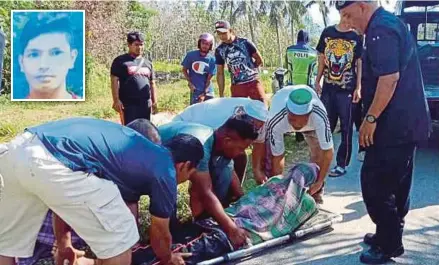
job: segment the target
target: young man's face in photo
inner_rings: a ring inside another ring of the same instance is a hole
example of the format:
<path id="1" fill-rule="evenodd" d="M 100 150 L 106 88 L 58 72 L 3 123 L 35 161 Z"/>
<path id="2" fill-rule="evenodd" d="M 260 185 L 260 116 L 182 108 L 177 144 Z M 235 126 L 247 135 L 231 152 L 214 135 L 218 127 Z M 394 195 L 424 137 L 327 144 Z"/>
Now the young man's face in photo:
<path id="1" fill-rule="evenodd" d="M 142 54 L 143 54 L 144 48 L 144 43 L 140 41 L 135 41 L 130 44 L 128 44 L 129 49 L 129 53 L 134 55 L 138 56 Z"/>
<path id="2" fill-rule="evenodd" d="M 21 70 L 25 75 L 31 89 L 38 90 L 44 93 L 49 93 L 63 85 L 66 81 L 66 79 L 69 69 L 74 68 L 74 64 L 77 56 L 77 50 L 72 49 L 65 33 L 45 33 L 34 38 L 29 41 L 22 55 L 20 55 L 19 60 Z"/>

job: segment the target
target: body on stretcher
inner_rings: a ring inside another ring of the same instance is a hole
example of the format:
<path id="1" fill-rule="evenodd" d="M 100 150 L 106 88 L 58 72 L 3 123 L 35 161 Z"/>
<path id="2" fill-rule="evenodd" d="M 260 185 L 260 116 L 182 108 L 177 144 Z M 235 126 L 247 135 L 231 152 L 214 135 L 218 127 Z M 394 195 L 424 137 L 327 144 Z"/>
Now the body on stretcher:
<path id="1" fill-rule="evenodd" d="M 173 252 L 179 252 L 192 253 L 192 257 L 186 260 L 186 264 L 193 264 L 208 265 L 217 264 L 229 261 L 236 260 L 256 254 L 269 248 L 292 242 L 307 237 L 317 236 L 322 232 L 326 231 L 335 223 L 342 222 L 342 216 L 320 208 L 316 213 L 297 229 L 290 234 L 262 242 L 258 244 L 237 250 L 233 250 L 225 234 L 219 228 L 217 224 L 210 219 L 192 224 L 192 228 L 186 227 L 187 231 L 192 230 L 193 234 L 198 230 L 198 237 L 195 233 L 192 237 L 187 237 L 186 243 L 173 244 Z M 139 247 L 133 250 L 133 265 L 154 265 L 159 264 L 155 257 L 153 252 L 149 245 L 143 247 Z"/>
<path id="2" fill-rule="evenodd" d="M 213 264 L 250 255 L 271 246 L 285 243 L 291 240 L 324 230 L 330 227 L 333 223 L 341 221 L 341 216 L 324 210 L 319 210 L 314 200 L 306 191 L 307 187 L 316 181 L 319 169 L 317 165 L 312 163 L 300 163 L 293 165 L 286 176 L 276 176 L 271 178 L 264 184 L 254 188 L 225 210 L 227 214 L 231 217 L 237 226 L 244 229 L 248 232 L 249 244 L 246 248 L 234 250 L 226 235 L 212 219 L 200 220 L 175 231 L 183 231 L 183 236 L 172 235 L 178 245 L 173 246 L 180 252 L 189 252 L 193 255 L 186 260 L 186 264 Z M 148 265 L 157 262 L 151 249 L 133 251 L 133 265 Z"/>

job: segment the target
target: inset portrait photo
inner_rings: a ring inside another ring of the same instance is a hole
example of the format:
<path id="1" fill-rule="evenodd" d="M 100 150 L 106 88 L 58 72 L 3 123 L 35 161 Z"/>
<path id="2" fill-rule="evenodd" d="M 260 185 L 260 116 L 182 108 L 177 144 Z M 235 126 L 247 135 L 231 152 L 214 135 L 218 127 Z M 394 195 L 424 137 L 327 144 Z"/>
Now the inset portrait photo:
<path id="1" fill-rule="evenodd" d="M 11 101 L 85 101 L 85 12 L 81 10 L 52 11 L 46 10 L 12 10 L 11 14 L 12 62 L 12 86 Z"/>

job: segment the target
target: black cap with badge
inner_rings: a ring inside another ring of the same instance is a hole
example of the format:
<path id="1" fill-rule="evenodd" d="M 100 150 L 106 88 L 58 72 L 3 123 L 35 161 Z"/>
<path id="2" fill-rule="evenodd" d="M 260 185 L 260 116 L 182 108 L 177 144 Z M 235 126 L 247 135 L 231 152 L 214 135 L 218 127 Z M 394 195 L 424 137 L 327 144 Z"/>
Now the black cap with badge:
<path id="1" fill-rule="evenodd" d="M 336 1 L 335 6 L 336 4 L 336 9 L 339 11 L 344 8 L 358 1 Z"/>

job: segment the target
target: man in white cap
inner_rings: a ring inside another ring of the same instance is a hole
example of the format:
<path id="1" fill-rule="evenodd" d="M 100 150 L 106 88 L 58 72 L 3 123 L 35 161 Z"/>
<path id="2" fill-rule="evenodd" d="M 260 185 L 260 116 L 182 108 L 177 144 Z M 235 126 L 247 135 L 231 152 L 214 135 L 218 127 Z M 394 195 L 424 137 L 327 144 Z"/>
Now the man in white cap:
<path id="1" fill-rule="evenodd" d="M 254 144 L 253 155 L 253 160 L 260 163 L 253 163 L 253 169 L 255 173 L 255 178 L 258 183 L 263 183 L 267 180 L 267 176 L 272 176 L 282 174 L 284 170 L 285 163 L 284 159 L 285 157 L 284 134 L 291 132 L 302 132 L 310 149 L 311 157 L 311 161 L 317 164 L 320 168 L 318 179 L 309 189 L 309 193 L 313 196 L 317 203 L 323 203 L 322 196 L 324 181 L 332 160 L 334 151 L 332 137 L 329 122 L 325 108 L 315 91 L 309 87 L 304 85 L 298 85 L 296 86 L 287 86 L 274 95 L 269 113 L 269 117 L 266 127 L 266 144 Z"/>
<path id="2" fill-rule="evenodd" d="M 268 117 L 268 109 L 261 101 L 248 98 L 217 98 L 207 101 L 189 106 L 182 112 L 175 117 L 172 121 L 183 121 L 197 123 L 216 129 L 223 125 L 229 118 L 236 114 L 245 113 L 251 117 L 254 121 L 255 126 L 260 129 L 259 130 L 258 138 L 254 141 L 257 143 L 264 143 L 265 139 L 265 123 Z M 233 159 L 235 172 L 239 178 L 241 183 L 244 181 L 247 163 L 247 156 L 245 152 Z"/>

